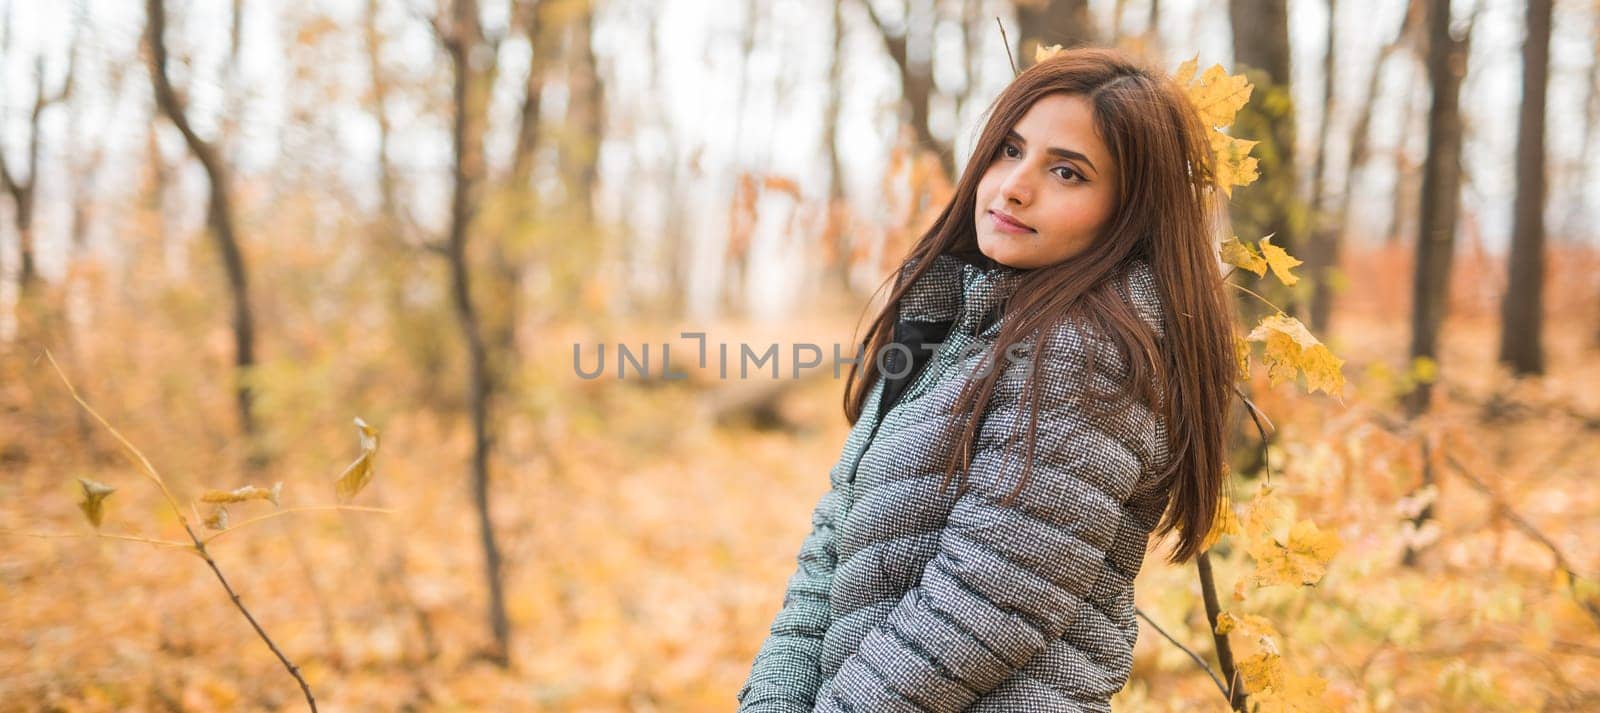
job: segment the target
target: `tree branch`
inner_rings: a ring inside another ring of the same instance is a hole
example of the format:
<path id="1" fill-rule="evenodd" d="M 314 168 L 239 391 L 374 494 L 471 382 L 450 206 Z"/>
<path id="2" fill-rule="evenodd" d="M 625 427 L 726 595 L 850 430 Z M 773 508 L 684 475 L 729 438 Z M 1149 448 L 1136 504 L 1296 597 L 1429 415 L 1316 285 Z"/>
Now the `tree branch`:
<path id="1" fill-rule="evenodd" d="M 1227 685 L 1223 683 L 1213 670 L 1203 658 L 1182 644 L 1169 634 L 1140 609 L 1136 607 L 1134 612 L 1144 620 L 1162 636 L 1193 659 L 1211 678 L 1225 698 L 1229 695 Z"/>
<path id="2" fill-rule="evenodd" d="M 205 560 L 236 606 L 250 623 L 253 628 L 301 687 L 311 711 L 316 713 L 317 707 L 311 690 L 299 670 L 276 645 L 244 605 L 238 594 L 234 591 L 209 553 L 204 540 L 197 535 L 178 502 L 171 494 L 164 481 L 146 457 L 80 397 L 78 393 L 54 359 L 52 354 L 46 349 L 45 355 L 77 403 L 103 425 L 129 450 L 144 469 L 147 476 L 158 486 L 193 544 L 192 550 Z"/>

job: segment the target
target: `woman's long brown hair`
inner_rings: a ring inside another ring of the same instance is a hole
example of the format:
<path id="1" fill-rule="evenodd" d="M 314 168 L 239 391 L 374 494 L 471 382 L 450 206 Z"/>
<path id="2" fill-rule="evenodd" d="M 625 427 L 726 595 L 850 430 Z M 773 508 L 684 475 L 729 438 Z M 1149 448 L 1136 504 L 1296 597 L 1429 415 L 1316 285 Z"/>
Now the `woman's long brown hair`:
<path id="1" fill-rule="evenodd" d="M 1225 432 L 1237 370 L 1230 300 L 1225 299 L 1215 251 L 1216 194 L 1213 161 L 1206 128 L 1182 88 L 1164 72 L 1110 49 L 1082 48 L 1063 51 L 1026 69 L 997 97 L 949 204 L 906 255 L 915 265 L 898 280 L 863 341 L 869 357 L 889 344 L 903 295 L 942 253 L 982 262 L 973 224 L 978 183 L 997 155 L 1006 134 L 1039 98 L 1056 92 L 1080 95 L 1092 104 L 1096 131 L 1108 147 L 1118 175 L 1116 206 L 1097 240 L 1082 252 L 1059 263 L 1024 271 L 1005 308 L 1010 317 L 1003 323 L 989 360 L 1030 335 L 1043 334 L 1067 320 L 1077 320 L 1114 342 L 1131 378 L 1126 388 L 1157 408 L 1167 427 L 1169 459 L 1159 479 L 1169 478 L 1170 502 L 1155 535 L 1181 533 L 1168 561 L 1177 565 L 1196 557 L 1218 514 L 1225 477 Z M 1144 259 L 1152 269 L 1163 306 L 1163 337 L 1159 338 L 1115 289 L 1114 277 L 1133 260 Z M 945 483 L 960 464 L 962 492 L 980 418 L 1003 368 L 979 368 L 982 378 L 969 380 L 955 408 L 965 419 L 958 457 L 950 459 Z M 851 424 L 859 419 L 879 370 L 853 363 L 844 396 L 844 411 Z M 1031 469 L 1039 400 L 1033 397 L 1024 470 L 1011 497 L 1023 489 Z M 1036 395 L 1038 368 L 1027 376 Z"/>

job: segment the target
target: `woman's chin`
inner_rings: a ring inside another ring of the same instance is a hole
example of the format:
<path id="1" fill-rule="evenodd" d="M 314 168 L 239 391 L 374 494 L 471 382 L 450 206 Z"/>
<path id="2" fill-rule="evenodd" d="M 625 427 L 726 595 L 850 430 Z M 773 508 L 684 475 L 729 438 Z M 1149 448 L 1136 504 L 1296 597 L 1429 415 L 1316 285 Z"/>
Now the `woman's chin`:
<path id="1" fill-rule="evenodd" d="M 978 244 L 980 251 L 987 257 L 994 261 L 1006 266 L 1019 269 L 1029 269 L 1033 264 L 1028 258 L 1028 252 L 1016 249 L 1015 237 L 980 234 L 978 238 Z"/>

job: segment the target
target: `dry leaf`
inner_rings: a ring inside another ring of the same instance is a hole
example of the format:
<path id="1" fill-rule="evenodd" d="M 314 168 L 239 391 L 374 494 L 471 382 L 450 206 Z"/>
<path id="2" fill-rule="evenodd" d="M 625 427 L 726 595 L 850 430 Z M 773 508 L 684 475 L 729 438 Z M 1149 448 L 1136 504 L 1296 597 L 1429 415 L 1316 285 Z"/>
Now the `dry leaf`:
<path id="1" fill-rule="evenodd" d="M 1282 685 L 1284 674 L 1282 660 L 1279 655 L 1264 651 L 1237 662 L 1237 668 L 1242 678 L 1243 687 L 1246 692 L 1255 693 Z"/>
<path id="2" fill-rule="evenodd" d="M 1229 76 L 1220 64 L 1216 64 L 1205 70 L 1197 81 L 1193 80 L 1186 84 L 1186 89 L 1203 123 L 1209 127 L 1224 127 L 1232 124 L 1237 113 L 1249 100 L 1253 87 L 1244 75 Z"/>
<path id="3" fill-rule="evenodd" d="M 1212 527 L 1202 544 L 1201 551 L 1208 550 L 1225 534 L 1236 534 L 1240 531 L 1239 522 L 1233 511 L 1230 499 L 1224 496 L 1220 499 L 1218 511 Z"/>
<path id="4" fill-rule="evenodd" d="M 1248 341 L 1235 335 L 1234 339 L 1235 351 L 1238 369 L 1238 379 L 1248 381 L 1250 378 L 1250 365 L 1249 361 L 1250 357 L 1251 349 Z"/>
<path id="5" fill-rule="evenodd" d="M 1188 88 L 1192 83 L 1198 68 L 1198 53 L 1194 57 L 1181 63 L 1173 75 L 1174 80 L 1182 87 Z"/>
<path id="6" fill-rule="evenodd" d="M 1260 142 L 1237 138 L 1213 129 L 1209 134 L 1209 143 L 1215 159 L 1216 184 L 1231 198 L 1231 188 L 1251 184 L 1259 178 L 1257 159 L 1248 155 L 1252 148 Z"/>
<path id="7" fill-rule="evenodd" d="M 1254 248 L 1240 241 L 1237 236 L 1233 236 L 1221 243 L 1220 252 L 1220 258 L 1226 263 L 1254 273 L 1259 276 L 1264 276 L 1268 266 L 1267 262 Z"/>
<path id="8" fill-rule="evenodd" d="M 378 430 L 357 416 L 354 423 L 358 428 L 362 452 L 355 461 L 350 464 L 336 480 L 336 495 L 341 502 L 347 502 L 355 497 L 370 481 L 374 474 L 373 458 L 378 446 Z"/>
<path id="9" fill-rule="evenodd" d="M 1254 87 L 1243 75 L 1230 76 L 1220 64 L 1211 66 L 1197 77 L 1198 59 L 1198 55 L 1180 64 L 1172 76 L 1173 80 L 1185 90 L 1201 121 L 1209 128 L 1208 139 L 1214 158 L 1215 180 L 1217 186 L 1230 196 L 1232 187 L 1247 185 L 1259 178 L 1257 160 L 1247 154 L 1258 142 L 1236 138 L 1224 133 L 1222 129 L 1232 124 L 1238 111 L 1247 104 Z"/>
<path id="10" fill-rule="evenodd" d="M 1232 631 L 1237 631 L 1242 635 L 1256 641 L 1267 651 L 1275 654 L 1280 653 L 1276 642 L 1282 637 L 1270 621 L 1262 616 L 1249 614 L 1234 614 L 1224 610 L 1218 614 L 1215 634 L 1226 634 Z"/>
<path id="11" fill-rule="evenodd" d="M 1249 553 L 1257 561 L 1253 580 L 1260 585 L 1275 585 L 1308 586 L 1317 584 L 1325 576 L 1327 563 L 1342 549 L 1342 542 L 1335 533 L 1321 531 L 1311 520 L 1299 520 L 1294 523 L 1290 530 L 1287 543 L 1281 544 L 1271 540 L 1256 543 Z"/>
<path id="12" fill-rule="evenodd" d="M 218 505 L 203 521 L 206 527 L 213 530 L 225 530 L 228 526 L 229 519 L 227 509 L 223 505 Z"/>
<path id="13" fill-rule="evenodd" d="M 1058 44 L 1048 46 L 1040 44 L 1036 48 L 1034 59 L 1035 64 L 1041 62 L 1054 56 L 1062 51 L 1062 45 Z"/>
<path id="14" fill-rule="evenodd" d="M 114 487 L 105 484 L 85 477 L 79 477 L 78 481 L 82 487 L 84 499 L 78 505 L 93 526 L 98 529 L 102 525 L 104 510 L 104 500 L 115 491 Z"/>
<path id="15" fill-rule="evenodd" d="M 1335 356 L 1296 319 L 1280 312 L 1262 319 L 1246 338 L 1251 341 L 1265 342 L 1263 361 L 1267 364 L 1270 383 L 1275 386 L 1283 381 L 1293 379 L 1297 370 L 1305 372 L 1308 391 L 1321 390 L 1336 397 L 1342 396 L 1344 381 L 1341 368 L 1345 361 Z"/>
<path id="16" fill-rule="evenodd" d="M 1274 274 L 1287 286 L 1292 286 L 1297 283 L 1299 278 L 1289 271 L 1294 267 L 1299 265 L 1303 262 L 1291 256 L 1283 248 L 1270 244 L 1271 235 L 1262 238 L 1260 242 L 1260 248 L 1263 258 Z"/>
<path id="17" fill-rule="evenodd" d="M 282 483 L 278 482 L 270 489 L 262 488 L 252 485 L 247 485 L 231 491 L 226 491 L 213 489 L 205 491 L 199 498 L 201 502 L 210 503 L 235 503 L 253 500 L 267 500 L 275 506 L 279 506 L 282 488 Z"/>

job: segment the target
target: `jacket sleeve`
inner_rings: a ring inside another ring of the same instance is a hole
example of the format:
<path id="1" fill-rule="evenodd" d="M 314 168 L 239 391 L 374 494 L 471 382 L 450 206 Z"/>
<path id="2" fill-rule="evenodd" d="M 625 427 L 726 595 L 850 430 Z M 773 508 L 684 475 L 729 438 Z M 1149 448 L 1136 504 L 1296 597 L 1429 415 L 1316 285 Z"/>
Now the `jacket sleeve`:
<path id="1" fill-rule="evenodd" d="M 787 584 L 782 607 L 773 620 L 769 635 L 756 654 L 748 679 L 738 693 L 739 713 L 772 712 L 808 712 L 812 710 L 816 693 L 821 683 L 820 658 L 823 636 L 829 622 L 829 590 L 836 564 L 833 519 L 839 491 L 832 488 L 819 499 L 812 512 L 810 532 L 803 541 L 797 557 L 798 565 Z"/>
<path id="2" fill-rule="evenodd" d="M 1082 327 L 1054 329 L 1038 361 L 1039 401 L 1034 462 L 1029 482 L 1009 507 L 1001 504 L 1021 474 L 1029 406 L 1022 382 L 1027 363 L 1005 363 L 980 430 L 965 491 L 955 502 L 939 537 L 938 551 L 925 567 L 918 583 L 897 602 L 884 621 L 866 633 L 856 651 L 844 660 L 816 711 L 857 711 L 923 713 L 964 710 L 1022 668 L 1051 641 L 1062 636 L 1098 585 L 1105 559 L 1118 535 L 1122 504 L 1131 497 L 1145 469 L 1137 440 L 1155 429 L 1150 410 L 1130 397 L 1099 403 L 1088 391 L 1088 350 L 1093 347 L 1099 373 L 1094 384 L 1104 392 L 1126 375 L 1109 340 L 1091 340 Z"/>

